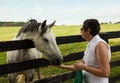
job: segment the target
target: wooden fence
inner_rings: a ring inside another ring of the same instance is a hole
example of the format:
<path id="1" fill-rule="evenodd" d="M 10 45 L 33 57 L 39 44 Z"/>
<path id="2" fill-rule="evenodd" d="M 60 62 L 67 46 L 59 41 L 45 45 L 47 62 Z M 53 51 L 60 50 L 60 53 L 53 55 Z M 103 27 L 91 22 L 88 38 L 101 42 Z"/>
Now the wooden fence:
<path id="1" fill-rule="evenodd" d="M 0 67 L 0 75 L 2 75 L 15 72 L 31 69 L 38 68 L 38 67 L 42 67 L 50 65 L 50 64 L 49 60 L 42 58 L 40 59 L 35 59 L 21 62 L 8 64 L 1 64 Z M 30 40 L 19 40 L 14 41 L 6 41 L 0 42 L 0 52 L 2 52 L 14 50 L 30 48 L 34 48 L 34 43 Z M 69 72 L 61 74 L 47 78 L 35 81 L 32 83 L 58 83 L 63 82 L 69 79 L 73 79 L 76 73 L 77 72 L 70 71 L 72 72 Z M 63 44 L 73 43 L 78 42 L 84 42 L 85 40 L 81 38 L 83 37 L 80 35 L 75 35 L 71 36 L 57 37 L 56 40 L 58 45 Z M 72 61 L 82 59 L 84 52 L 75 52 L 77 53 L 72 53 L 65 56 L 64 58 L 64 62 Z M 108 42 L 110 38 L 111 39 L 116 38 L 120 38 L 120 31 L 115 31 L 117 32 L 111 32 L 101 33 L 100 35 L 104 40 Z M 115 61 L 111 62 L 110 61 L 111 68 L 115 67 L 120 66 L 120 60 Z M 109 78 L 110 83 L 114 83 L 120 79 L 120 75 L 117 76 Z M 111 51 L 114 52 L 120 51 L 120 45 L 116 45 L 118 46 L 111 46 Z"/>

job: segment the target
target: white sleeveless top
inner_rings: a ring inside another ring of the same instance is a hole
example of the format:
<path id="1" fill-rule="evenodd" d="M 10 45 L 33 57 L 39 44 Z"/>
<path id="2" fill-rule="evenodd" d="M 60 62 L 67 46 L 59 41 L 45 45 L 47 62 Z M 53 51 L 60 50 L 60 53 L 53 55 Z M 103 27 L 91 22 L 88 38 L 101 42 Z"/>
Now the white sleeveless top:
<path id="1" fill-rule="evenodd" d="M 86 50 L 85 50 L 83 59 L 85 63 L 85 64 L 95 67 L 99 67 L 99 65 L 98 65 L 95 53 L 95 48 L 98 42 L 102 41 L 103 42 L 107 45 L 109 50 L 108 49 L 109 62 L 111 58 L 111 54 L 110 47 L 103 39 L 101 39 L 99 35 L 95 35 L 97 36 L 94 36 L 92 40 L 88 43 Z M 83 72 L 85 79 L 84 78 L 85 82 L 83 83 L 109 83 L 108 80 L 108 78 L 100 77 L 94 75 L 88 72 L 83 70 Z"/>

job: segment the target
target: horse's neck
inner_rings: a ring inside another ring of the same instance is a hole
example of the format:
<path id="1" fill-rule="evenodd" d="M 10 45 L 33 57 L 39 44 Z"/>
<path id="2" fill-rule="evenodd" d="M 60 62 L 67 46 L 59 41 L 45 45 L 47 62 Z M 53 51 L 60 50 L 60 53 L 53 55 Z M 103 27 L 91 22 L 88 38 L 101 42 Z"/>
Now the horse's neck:
<path id="1" fill-rule="evenodd" d="M 36 33 L 31 33 L 27 32 L 29 33 L 22 33 L 18 36 L 14 36 L 16 37 L 12 40 L 21 40 L 28 39 L 33 40 L 37 37 Z"/>
<path id="2" fill-rule="evenodd" d="M 31 49 L 26 49 L 18 50 L 19 56 L 17 56 L 21 59 L 19 60 L 26 60 L 31 59 L 40 58 L 42 54 L 43 53 L 41 53 L 35 48 L 29 48 Z M 20 34 L 17 38 L 16 36 L 13 40 L 22 40 L 27 39 L 34 40 L 34 37 L 35 39 L 37 35 L 33 34 L 34 33 L 29 34 L 31 33 L 24 34 L 26 33 L 24 33 Z"/>
<path id="3" fill-rule="evenodd" d="M 23 49 L 19 51 L 20 55 L 19 59 L 20 58 L 23 60 L 27 60 L 32 59 L 41 58 L 42 57 L 42 53 L 40 52 L 35 48 L 30 48 L 32 49 Z"/>
<path id="4" fill-rule="evenodd" d="M 24 60 L 28 60 L 29 59 L 28 54 L 28 49 L 21 49 L 23 50 L 18 50 L 19 56 L 18 56 L 20 61 Z"/>

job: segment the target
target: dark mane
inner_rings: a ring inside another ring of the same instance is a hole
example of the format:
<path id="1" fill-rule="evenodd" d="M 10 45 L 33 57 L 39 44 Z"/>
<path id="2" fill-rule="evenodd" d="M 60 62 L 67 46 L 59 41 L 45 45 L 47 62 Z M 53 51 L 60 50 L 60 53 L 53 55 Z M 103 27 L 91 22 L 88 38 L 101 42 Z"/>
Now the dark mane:
<path id="1" fill-rule="evenodd" d="M 29 32 L 33 32 L 38 31 L 39 27 L 41 24 L 42 23 L 38 23 L 35 19 L 32 19 L 30 20 L 25 24 L 23 26 L 19 31 L 17 35 L 17 37 L 22 33 Z"/>

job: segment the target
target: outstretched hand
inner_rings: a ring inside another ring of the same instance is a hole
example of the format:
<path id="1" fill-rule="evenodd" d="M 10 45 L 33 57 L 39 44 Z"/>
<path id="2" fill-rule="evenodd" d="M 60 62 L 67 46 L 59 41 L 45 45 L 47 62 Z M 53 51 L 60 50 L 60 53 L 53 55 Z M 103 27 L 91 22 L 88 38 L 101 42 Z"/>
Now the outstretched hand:
<path id="1" fill-rule="evenodd" d="M 85 68 L 85 64 L 82 62 L 78 62 L 73 65 L 77 68 L 75 69 L 82 70 Z"/>
<path id="2" fill-rule="evenodd" d="M 63 64 L 60 65 L 55 67 L 64 68 L 65 68 L 65 65 Z"/>

